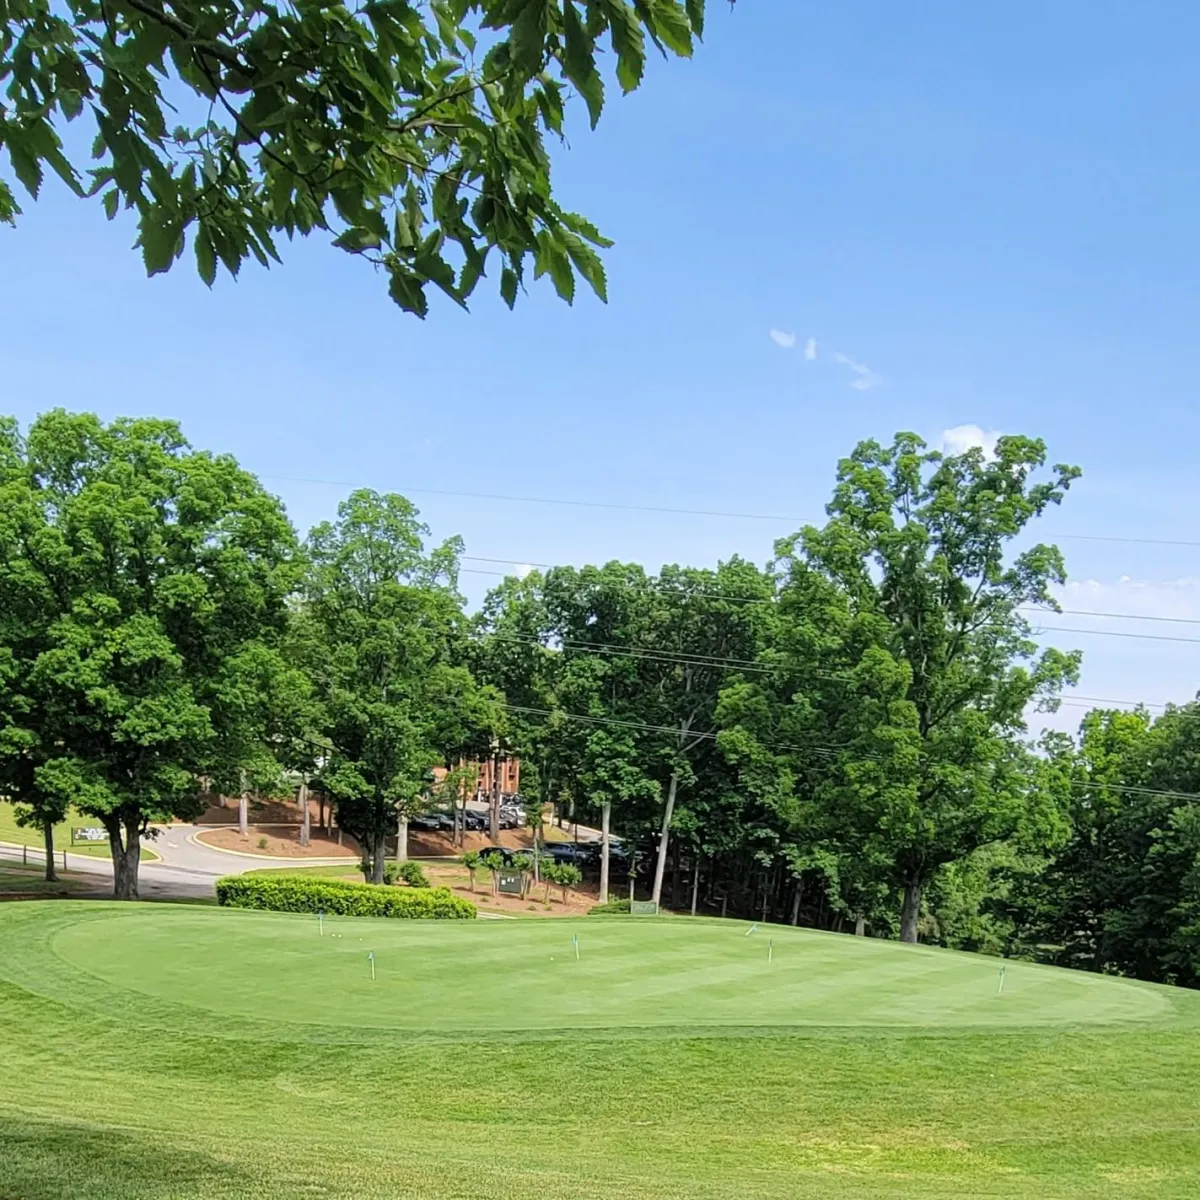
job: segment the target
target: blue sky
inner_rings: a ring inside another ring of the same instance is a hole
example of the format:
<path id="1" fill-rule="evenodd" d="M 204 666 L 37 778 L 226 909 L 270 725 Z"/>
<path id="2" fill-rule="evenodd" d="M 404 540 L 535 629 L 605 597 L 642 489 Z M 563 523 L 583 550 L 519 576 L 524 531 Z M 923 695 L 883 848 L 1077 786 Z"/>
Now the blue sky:
<path id="1" fill-rule="evenodd" d="M 796 523 L 531 505 L 423 494 L 421 488 L 820 518 L 837 459 L 861 438 L 912 428 L 933 442 L 961 425 L 1045 437 L 1053 459 L 1081 464 L 1085 477 L 1044 526 L 1068 554 L 1070 607 L 1200 619 L 1200 548 L 1082 540 L 1072 535 L 1197 540 L 1195 450 L 1200 424 L 1192 359 L 1200 272 L 1197 39 L 1200 13 L 1184 3 L 1012 5 L 850 3 L 836 6 L 744 0 L 732 11 L 713 1 L 707 41 L 692 63 L 652 61 L 642 91 L 613 100 L 595 134 L 579 127 L 556 157 L 559 196 L 611 235 L 609 306 L 585 297 L 569 310 L 538 284 L 511 314 L 483 286 L 470 315 L 438 302 L 424 324 L 398 312 L 369 268 L 314 239 L 287 249 L 283 266 L 205 288 L 183 263 L 169 277 L 144 278 L 129 226 L 51 187 L 13 232 L 0 231 L 0 353 L 9 390 L 0 407 L 26 420 L 51 405 L 178 417 L 194 444 L 232 452 L 284 498 L 299 528 L 331 514 L 345 488 L 302 480 L 331 480 L 410 492 L 439 536 L 461 532 L 472 555 L 542 563 L 628 559 L 709 563 L 736 552 L 761 561 Z M 1086 650 L 1082 694 L 1157 701 L 1189 698 L 1200 684 L 1200 645 L 1073 634 L 1055 640 Z M 1200 625 L 1072 618 L 1071 627 L 1197 637 Z M 476 598 L 493 579 L 466 575 Z M 796 336 L 787 349 L 769 331 Z"/>

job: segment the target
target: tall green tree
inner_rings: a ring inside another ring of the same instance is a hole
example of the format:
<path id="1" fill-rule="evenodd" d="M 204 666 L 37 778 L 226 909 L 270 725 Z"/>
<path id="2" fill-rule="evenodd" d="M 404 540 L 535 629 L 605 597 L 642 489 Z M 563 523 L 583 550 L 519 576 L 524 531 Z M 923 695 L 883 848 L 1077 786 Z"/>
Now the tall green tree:
<path id="1" fill-rule="evenodd" d="M 336 798 L 339 825 L 355 835 L 370 861 L 373 882 L 382 882 L 387 837 L 406 837 L 408 817 L 432 804 L 432 769 L 446 761 L 449 749 L 467 742 L 471 725 L 490 721 L 493 701 L 462 663 L 465 622 L 456 586 L 460 543 L 456 538 L 426 551 L 427 530 L 409 500 L 359 489 L 339 506 L 337 521 L 316 526 L 307 540 L 309 571 L 298 616 L 300 656 L 322 708 L 321 735 L 328 748 L 321 781 Z"/>
<path id="2" fill-rule="evenodd" d="M 703 771 L 702 760 L 717 753 L 718 707 L 722 690 L 755 665 L 773 596 L 773 581 L 751 564 L 736 558 L 712 571 L 666 565 L 651 583 L 647 619 L 636 655 L 642 679 L 641 721 L 654 729 L 646 739 L 664 794 L 651 899 L 660 904 L 670 844 L 672 822 L 680 796 L 694 788 Z"/>
<path id="3" fill-rule="evenodd" d="M 1074 742 L 1059 734 L 1048 747 L 1048 761 L 1058 769 L 1068 788 L 1069 837 L 1011 905 L 1019 920 L 1017 939 L 1021 949 L 1064 966 L 1119 973 L 1150 980 L 1200 986 L 1200 708 L 1195 703 L 1172 709 L 1153 722 L 1146 711 L 1095 710 L 1087 714 Z"/>
<path id="4" fill-rule="evenodd" d="M 48 626 L 27 673 L 28 688 L 43 749 L 53 748 L 35 772 L 40 790 L 99 818 L 109 833 L 117 898 L 137 898 L 141 840 L 152 824 L 196 812 L 197 778 L 216 768 L 230 739 L 245 746 L 247 719 L 239 700 L 247 688 L 247 664 L 277 654 L 286 620 L 285 600 L 295 583 L 295 538 L 280 504 L 230 458 L 193 451 L 172 421 L 122 419 L 105 426 L 97 417 L 54 411 L 35 420 L 20 448 L 24 474 L 37 505 L 22 546 L 20 591 L 44 607 Z"/>
<path id="5" fill-rule="evenodd" d="M 548 634 L 561 657 L 555 683 L 556 709 L 561 715 L 557 728 L 559 752 L 572 763 L 571 774 L 581 799 L 599 816 L 601 835 L 600 902 L 606 902 L 610 880 L 612 819 L 615 808 L 627 836 L 657 803 L 662 790 L 647 752 L 643 686 L 638 657 L 622 652 L 642 641 L 648 620 L 651 591 L 649 579 L 640 565 L 611 562 L 602 567 L 556 568 L 545 574 L 544 595 L 548 618 Z"/>
<path id="6" fill-rule="evenodd" d="M 869 898 L 872 880 L 860 877 L 862 864 L 887 865 L 882 878 L 901 895 L 900 937 L 917 940 L 923 891 L 938 870 L 987 844 L 1018 834 L 1062 832 L 1061 815 L 1052 796 L 1035 785 L 1040 778 L 1024 746 L 1026 708 L 1051 698 L 1077 675 L 1079 657 L 1037 647 L 1026 612 L 1030 606 L 1056 607 L 1050 587 L 1066 577 L 1059 550 L 1039 544 L 1013 554 L 1008 547 L 1049 506 L 1059 504 L 1079 470 L 1059 465 L 1040 479 L 1046 456 L 1042 442 L 1021 437 L 1002 437 L 991 460 L 976 448 L 954 457 L 932 452 L 913 434 L 900 434 L 888 448 L 868 440 L 841 462 L 826 526 L 808 527 L 776 548 L 781 587 L 779 644 L 769 657 L 779 673 L 771 696 L 744 695 L 726 715 L 772 735 L 757 735 L 766 778 L 805 780 L 801 818 L 813 841 L 830 845 L 860 870 L 856 891 Z"/>
<path id="7" fill-rule="evenodd" d="M 142 256 L 149 274 L 167 270 L 191 241 L 200 275 L 211 284 L 221 263 L 233 276 L 250 256 L 264 265 L 278 258 L 277 238 L 327 231 L 336 245 L 381 267 L 394 302 L 423 317 L 430 283 L 463 304 L 489 267 L 510 306 L 528 273 L 549 275 L 560 296 L 572 300 L 578 274 L 603 298 L 606 278 L 596 250 L 609 244 L 587 220 L 560 207 L 552 195 L 547 139 L 562 139 L 569 101 L 582 102 L 594 127 L 603 109 L 608 61 L 623 93 L 641 83 L 649 44 L 665 53 L 689 57 L 704 25 L 705 0 L 372 0 L 362 5 L 299 0 L 283 7 L 243 0 L 9 0 L 0 9 L 0 77 L 7 82 L 0 138 L 14 178 L 35 198 L 48 168 L 80 196 L 99 196 L 110 219 L 123 207 L 136 213 Z M 12 221 L 19 209 L 12 185 L 0 177 L 0 220 Z M 64 138 L 66 124 L 78 120 L 88 131 Z M 91 141 L 93 165 L 84 168 L 79 150 Z"/>
<path id="8" fill-rule="evenodd" d="M 52 611 L 27 549 L 42 533 L 43 515 L 27 468 L 25 443 L 15 419 L 0 417 L 0 794 L 15 802 L 17 820 L 43 830 L 46 881 L 55 881 L 53 827 L 67 815 L 64 798 L 38 787 L 38 771 L 54 753 L 30 676 L 38 655 L 46 648 Z"/>

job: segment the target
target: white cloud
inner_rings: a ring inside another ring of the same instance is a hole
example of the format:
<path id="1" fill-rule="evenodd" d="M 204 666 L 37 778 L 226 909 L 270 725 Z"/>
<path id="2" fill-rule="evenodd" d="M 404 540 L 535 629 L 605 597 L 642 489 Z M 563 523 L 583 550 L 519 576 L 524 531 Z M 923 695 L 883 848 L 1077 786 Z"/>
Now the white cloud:
<path id="1" fill-rule="evenodd" d="M 817 342 L 815 338 L 811 337 L 806 340 L 803 353 L 806 361 L 813 361 L 817 359 Z"/>
<path id="2" fill-rule="evenodd" d="M 779 346 L 786 349 L 790 349 L 794 348 L 797 342 L 797 335 L 792 332 L 788 332 L 773 328 L 769 330 L 769 336 L 774 343 Z"/>
<path id="3" fill-rule="evenodd" d="M 530 564 L 521 564 L 516 569 L 517 578 L 524 579 L 532 572 L 533 568 Z"/>
<path id="4" fill-rule="evenodd" d="M 964 424 L 942 431 L 937 447 L 944 453 L 956 455 L 977 447 L 983 450 L 985 459 L 992 460 L 995 456 L 997 440 L 1003 435 L 1000 431 L 986 431 L 976 424 Z"/>
<path id="5" fill-rule="evenodd" d="M 849 385 L 856 390 L 866 391 L 883 384 L 883 378 L 863 364 L 859 363 L 844 353 L 837 352 L 834 357 L 837 362 L 848 367 L 856 375 Z"/>

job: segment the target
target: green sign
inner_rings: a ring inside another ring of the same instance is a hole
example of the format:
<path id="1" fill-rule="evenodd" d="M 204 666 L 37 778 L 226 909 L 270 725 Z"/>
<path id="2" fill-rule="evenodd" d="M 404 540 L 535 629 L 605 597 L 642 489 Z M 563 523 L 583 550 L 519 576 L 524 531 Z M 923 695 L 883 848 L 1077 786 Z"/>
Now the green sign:
<path id="1" fill-rule="evenodd" d="M 107 831 L 101 827 L 83 827 L 71 829 L 71 844 L 103 842 L 109 841 Z"/>
<path id="2" fill-rule="evenodd" d="M 523 872 L 502 870 L 498 873 L 497 886 L 500 893 L 520 896 L 523 892 Z"/>
<path id="3" fill-rule="evenodd" d="M 658 915 L 658 906 L 656 902 L 650 901 L 636 901 L 631 901 L 630 909 L 631 915 Z"/>

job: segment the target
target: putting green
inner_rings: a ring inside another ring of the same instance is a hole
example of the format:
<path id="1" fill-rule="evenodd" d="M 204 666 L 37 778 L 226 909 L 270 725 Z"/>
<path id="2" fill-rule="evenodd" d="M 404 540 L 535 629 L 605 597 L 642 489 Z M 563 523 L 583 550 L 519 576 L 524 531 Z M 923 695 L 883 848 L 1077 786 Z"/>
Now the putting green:
<path id="1" fill-rule="evenodd" d="M 158 1005 L 212 1014 L 274 1012 L 291 1025 L 368 1030 L 478 1033 L 570 1029 L 781 1027 L 991 1027 L 1085 1025 L 1154 1021 L 1171 1007 L 1161 991 L 1117 979 L 1018 963 L 1006 964 L 1002 987 L 998 962 L 978 956 L 791 929 L 757 929 L 731 922 L 614 919 L 444 922 L 326 919 L 322 935 L 315 917 L 195 908 L 97 906 L 59 924 L 47 941 L 59 965 L 59 998 L 69 999 L 99 985 Z"/>
<path id="2" fill-rule="evenodd" d="M 1010 962 L 1000 996 L 997 960 L 812 932 L 713 921 L 616 919 L 431 922 L 328 919 L 321 937 L 314 918 L 169 905 L 29 901 L 0 908 L 0 1197 L 43 1200 L 268 1200 L 352 1196 L 359 1200 L 497 1200 L 534 1195 L 546 1200 L 978 1200 L 1193 1199 L 1200 1192 L 1200 993 Z"/>

